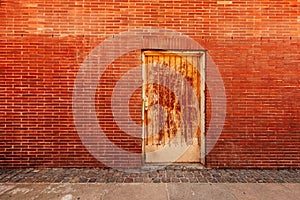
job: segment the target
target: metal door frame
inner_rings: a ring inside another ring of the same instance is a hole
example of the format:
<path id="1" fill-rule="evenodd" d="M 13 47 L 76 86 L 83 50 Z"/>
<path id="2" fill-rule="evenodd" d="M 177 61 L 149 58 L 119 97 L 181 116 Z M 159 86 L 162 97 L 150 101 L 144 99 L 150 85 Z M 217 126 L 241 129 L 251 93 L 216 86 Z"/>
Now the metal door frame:
<path id="1" fill-rule="evenodd" d="M 146 77 L 145 72 L 146 74 L 145 65 L 145 52 L 148 51 L 156 51 L 159 53 L 164 53 L 162 52 L 178 54 L 180 55 L 185 54 L 193 54 L 197 53 L 201 54 L 200 59 L 200 93 L 200 103 L 199 101 L 200 110 L 200 156 L 199 154 L 200 159 L 200 163 L 205 166 L 206 156 L 206 144 L 205 123 L 205 101 L 206 97 L 205 94 L 206 68 L 206 51 L 204 50 L 164 50 L 150 49 L 146 49 L 141 51 L 142 59 L 142 113 L 142 137 L 143 141 L 142 148 L 142 164 L 145 164 L 145 139 L 144 141 L 145 135 L 145 99 Z"/>

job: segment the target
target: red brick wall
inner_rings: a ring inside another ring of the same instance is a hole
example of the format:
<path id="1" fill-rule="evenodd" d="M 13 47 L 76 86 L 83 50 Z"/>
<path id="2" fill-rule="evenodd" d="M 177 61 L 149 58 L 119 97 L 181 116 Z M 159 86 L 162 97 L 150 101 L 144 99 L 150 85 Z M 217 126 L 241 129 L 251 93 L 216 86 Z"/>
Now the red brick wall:
<path id="1" fill-rule="evenodd" d="M 218 67 L 223 80 L 227 99 L 226 118 L 222 133 L 215 147 L 206 157 L 207 167 L 256 168 L 300 168 L 300 162 L 300 49 L 300 0 L 227 1 L 207 0 L 158 0 L 150 1 L 135 0 L 45 1 L 35 0 L 28 3 L 21 1 L 0 0 L 0 162 L 0 167 L 100 167 L 105 166 L 91 155 L 82 143 L 75 127 L 72 109 L 72 97 L 75 78 L 82 63 L 91 50 L 104 40 L 123 31 L 144 27 L 159 27 L 178 31 L 194 39 L 206 49 Z M 139 62 L 140 50 L 119 58 L 110 66 L 101 80 L 104 84 L 99 84 L 96 94 L 96 108 L 99 124 L 104 127 L 104 131 L 114 143 L 131 152 L 141 152 L 141 144 L 139 139 L 126 138 L 113 121 L 110 106 L 110 94 L 118 78 Z M 140 96 L 138 92 L 132 99 L 131 113 L 137 124 L 140 118 L 139 105 Z M 207 125 L 210 118 L 210 99 L 207 90 Z M 137 164 L 141 161 L 136 156 L 132 164 Z M 124 162 L 132 162 L 122 157 Z"/>

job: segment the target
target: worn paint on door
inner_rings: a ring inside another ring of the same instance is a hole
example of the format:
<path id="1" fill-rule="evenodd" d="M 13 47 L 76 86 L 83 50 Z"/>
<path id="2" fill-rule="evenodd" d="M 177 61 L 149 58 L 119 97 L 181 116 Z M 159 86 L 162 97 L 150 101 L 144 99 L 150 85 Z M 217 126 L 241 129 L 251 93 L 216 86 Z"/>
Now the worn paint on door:
<path id="1" fill-rule="evenodd" d="M 203 134 L 204 128 L 201 128 L 203 117 L 201 113 L 204 97 L 204 84 L 201 84 L 204 80 L 204 64 L 204 52 L 198 51 L 191 52 L 167 51 L 143 51 L 143 58 L 143 124 L 144 152 L 145 162 L 200 162 L 200 145 Z"/>

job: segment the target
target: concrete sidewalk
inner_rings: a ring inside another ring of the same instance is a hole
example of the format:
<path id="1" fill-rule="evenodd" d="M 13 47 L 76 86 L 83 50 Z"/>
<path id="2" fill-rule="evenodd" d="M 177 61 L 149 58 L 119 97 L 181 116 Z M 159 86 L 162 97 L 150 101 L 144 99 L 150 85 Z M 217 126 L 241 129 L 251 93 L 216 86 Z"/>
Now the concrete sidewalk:
<path id="1" fill-rule="evenodd" d="M 207 200 L 211 199 L 226 200 L 247 199 L 256 200 L 261 199 L 265 200 L 269 199 L 275 200 L 277 199 L 300 200 L 300 184 L 288 183 L 281 184 L 279 183 L 132 183 L 128 184 L 120 183 L 52 183 L 2 183 L 0 186 L 0 199 L 15 200 L 24 200 L 31 199 L 48 200 L 52 199 L 59 200 L 103 200 L 112 200 L 116 199 L 121 200 L 148 200 L 146 199 L 155 200 L 191 200 L 202 199 Z"/>
<path id="2" fill-rule="evenodd" d="M 212 200 L 216 199 L 220 200 L 243 199 L 247 200 L 274 199 L 300 200 L 300 169 L 264 170 L 259 170 L 211 169 L 200 169 L 192 167 L 182 166 L 168 166 L 163 169 L 155 170 L 143 173 L 124 172 L 113 169 L 103 169 L 99 168 L 87 169 L 64 169 L 60 168 L 42 169 L 0 169 L 0 200 L 36 199 L 41 200 L 55 199 L 62 200 L 91 200 L 98 199 L 111 200 L 115 199 L 122 200 L 144 200 L 148 199 L 153 200 L 160 199 L 165 200 L 181 200 L 185 199 L 190 200 L 197 199 Z"/>

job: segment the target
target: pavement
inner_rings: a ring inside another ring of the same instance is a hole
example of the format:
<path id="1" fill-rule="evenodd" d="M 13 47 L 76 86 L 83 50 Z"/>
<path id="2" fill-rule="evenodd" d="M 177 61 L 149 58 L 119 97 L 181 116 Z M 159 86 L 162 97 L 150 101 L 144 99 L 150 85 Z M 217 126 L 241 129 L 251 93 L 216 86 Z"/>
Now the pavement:
<path id="1" fill-rule="evenodd" d="M 34 199 L 45 200 L 51 199 L 68 200 L 100 199 L 108 200 L 112 199 L 129 200 L 137 199 L 141 200 L 152 199 L 170 200 L 185 199 L 189 200 L 200 199 L 226 199 L 224 200 L 249 199 L 281 199 L 296 200 L 300 199 L 300 169 L 264 170 L 210 169 L 201 169 L 192 167 L 178 166 L 169 166 L 163 169 L 151 171 L 141 171 L 140 173 L 124 172 L 112 169 L 63 169 L 59 168 L 49 169 L 0 169 L 0 200 Z"/>

